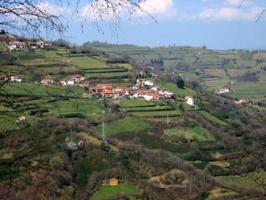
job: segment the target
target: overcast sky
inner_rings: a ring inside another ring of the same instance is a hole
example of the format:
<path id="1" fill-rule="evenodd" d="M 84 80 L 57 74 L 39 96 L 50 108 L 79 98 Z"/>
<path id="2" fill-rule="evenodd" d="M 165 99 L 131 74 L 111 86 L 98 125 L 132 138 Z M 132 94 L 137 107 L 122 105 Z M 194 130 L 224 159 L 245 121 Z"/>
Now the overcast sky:
<path id="1" fill-rule="evenodd" d="M 143 12 L 138 11 L 132 15 L 130 21 L 126 12 L 123 8 L 117 10 L 121 13 L 121 20 L 118 27 L 113 17 L 109 15 L 103 16 L 104 22 L 100 23 L 100 32 L 95 24 L 96 17 L 92 14 L 90 5 L 87 0 L 81 0 L 80 8 L 80 13 L 76 17 L 71 17 L 71 8 L 59 8 L 50 0 L 44 2 L 42 6 L 49 8 L 52 12 L 61 13 L 69 23 L 69 28 L 65 34 L 66 38 L 73 42 L 80 44 L 87 41 L 92 41 L 96 40 L 105 42 L 116 43 L 122 43 L 153 46 L 168 45 L 177 44 L 175 45 L 182 45 L 200 46 L 205 45 L 209 48 L 216 49 L 245 48 L 245 49 L 254 48 L 261 48 L 266 49 L 266 16 L 264 16 L 257 22 L 258 13 L 262 12 L 266 7 L 266 0 L 167 0 L 148 0 L 140 6 L 157 20 L 155 21 Z M 95 10 L 103 5 L 93 5 Z M 85 24 L 82 32 L 81 24 Z"/>

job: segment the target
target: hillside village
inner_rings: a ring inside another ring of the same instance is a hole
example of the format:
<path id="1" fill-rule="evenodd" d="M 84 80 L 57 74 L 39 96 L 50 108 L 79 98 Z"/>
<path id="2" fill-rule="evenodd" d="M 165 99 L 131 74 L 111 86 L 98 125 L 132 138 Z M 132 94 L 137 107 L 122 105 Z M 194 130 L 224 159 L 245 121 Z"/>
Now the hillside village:
<path id="1" fill-rule="evenodd" d="M 264 195 L 263 186 L 253 181 L 254 176 L 265 177 L 265 172 L 247 168 L 249 164 L 257 162 L 253 156 L 248 157 L 244 166 L 239 157 L 246 155 L 242 152 L 242 140 L 246 141 L 244 146 L 250 148 L 250 152 L 255 151 L 249 136 L 257 136 L 255 152 L 262 153 L 259 141 L 263 141 L 260 137 L 265 119 L 263 101 L 245 98 L 235 98 L 230 96 L 235 91 L 226 84 L 222 84 L 214 90 L 209 90 L 186 77 L 201 77 L 202 70 L 199 75 L 191 76 L 192 72 L 173 72 L 167 69 L 159 71 L 158 62 L 153 60 L 154 66 L 147 62 L 138 64 L 133 58 L 126 59 L 118 53 L 109 54 L 90 48 L 86 51 L 52 45 L 50 48 L 43 47 L 31 48 L 30 44 L 25 48 L 4 49 L 0 54 L 3 71 L 0 75 L 0 83 L 4 85 L 1 90 L 0 119 L 0 130 L 3 144 L 0 148 L 0 191 L 9 189 L 9 181 L 16 186 L 21 194 L 26 195 L 28 190 L 37 191 L 35 195 L 47 194 L 64 198 L 66 194 L 71 199 L 90 199 L 95 200 L 112 198 L 147 199 L 175 199 L 179 198 L 191 200 L 202 198 L 208 200 L 218 196 L 225 199 L 244 196 L 248 200 Z M 200 55 L 193 48 L 175 50 L 182 55 L 191 52 L 201 56 L 210 52 L 201 48 Z M 144 54 L 154 53 L 146 50 Z M 13 43 L 5 43 L 6 47 Z M 204 67 L 209 64 L 206 60 Z M 57 187 L 57 191 L 50 190 Z M 13 166 L 11 171 L 9 165 Z"/>
<path id="2" fill-rule="evenodd" d="M 141 67 L 134 70 L 135 77 L 137 77 L 134 84 L 128 87 L 115 87 L 111 84 L 101 84 L 101 83 L 94 85 L 89 82 L 86 77 L 80 74 L 74 74 L 62 80 L 56 81 L 51 77 L 47 78 L 43 78 L 40 82 L 42 85 L 47 86 L 57 85 L 64 86 L 78 86 L 86 89 L 89 93 L 97 95 L 101 97 L 111 98 L 115 99 L 120 98 L 143 98 L 148 101 L 155 100 L 174 99 L 175 95 L 171 92 L 160 88 L 160 87 L 155 85 L 155 84 L 152 80 L 140 78 L 145 76 L 145 67 Z M 51 47 L 52 43 L 39 39 L 29 39 L 19 38 L 11 34 L 2 31 L 0 35 L 0 42 L 8 47 L 9 51 L 21 51 L 41 49 Z M 8 77 L 1 75 L 0 79 L 13 82 L 22 82 L 22 78 L 17 75 Z M 154 73 L 151 73 L 151 77 L 155 80 L 158 78 L 158 74 Z M 194 105 L 193 96 L 188 100 L 188 104 Z M 71 62 L 71 59 L 68 59 L 68 62 Z M 190 97 L 184 97 L 184 100 L 188 98 Z"/>
<path id="3" fill-rule="evenodd" d="M 143 98 L 148 101 L 154 100 L 158 100 L 169 99 L 174 98 L 174 94 L 171 92 L 164 90 L 161 89 L 152 82 L 154 81 L 142 79 L 137 79 L 135 84 L 129 87 L 115 87 L 114 88 L 112 84 L 102 84 L 100 83 L 94 86 L 90 85 L 90 84 L 87 80 L 86 82 L 85 77 L 84 77 L 80 75 L 73 75 L 67 80 L 62 80 L 58 83 L 55 83 L 53 79 L 45 79 L 41 80 L 41 84 L 45 86 L 50 86 L 55 84 L 59 84 L 62 86 L 77 86 L 81 87 L 86 88 L 88 92 L 93 94 L 98 95 L 101 97 L 111 98 L 115 99 L 120 98 Z"/>
<path id="4" fill-rule="evenodd" d="M 120 98 L 143 98 L 147 101 L 156 100 L 160 100 L 175 99 L 174 93 L 166 90 L 160 89 L 160 87 L 155 85 L 153 81 L 149 80 L 141 79 L 137 79 L 133 85 L 129 87 L 115 87 L 111 84 L 102 84 L 100 83 L 96 85 L 90 85 L 89 81 L 85 77 L 81 75 L 75 74 L 77 75 L 72 75 L 67 79 L 61 80 L 58 82 L 56 82 L 52 79 L 43 79 L 39 82 L 45 86 L 59 85 L 62 86 L 78 86 L 86 89 L 90 93 L 96 95 L 100 97 L 117 99 Z M 9 78 L 11 82 L 22 82 L 22 79 L 17 76 L 11 76 Z M 183 99 L 186 100 L 188 104 L 193 106 L 194 102 L 193 97 L 187 96 Z M 2 77 L 1 80 L 8 80 L 8 77 Z"/>
<path id="5" fill-rule="evenodd" d="M 0 43 L 6 44 L 9 51 L 19 50 L 23 50 L 23 51 L 31 49 L 31 50 L 36 49 L 40 49 L 47 48 L 51 47 L 52 43 L 41 39 L 28 39 L 20 37 L 18 37 L 2 30 L 0 33 Z"/>
<path id="6" fill-rule="evenodd" d="M 0 200 L 266 200 L 266 15 L 266 1 L 258 0 L 202 0 L 196 1 L 160 0 L 4 0 L 0 2 Z"/>

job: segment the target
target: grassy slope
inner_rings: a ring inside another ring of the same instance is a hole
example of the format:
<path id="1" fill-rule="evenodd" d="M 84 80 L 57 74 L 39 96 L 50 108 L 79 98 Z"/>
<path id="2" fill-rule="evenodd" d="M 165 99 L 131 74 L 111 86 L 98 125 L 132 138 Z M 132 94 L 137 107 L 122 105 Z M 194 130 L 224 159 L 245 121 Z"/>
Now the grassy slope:
<path id="1" fill-rule="evenodd" d="M 239 82 L 235 84 L 233 88 L 234 88 L 235 92 L 235 97 L 242 98 L 257 98 L 266 96 L 266 89 L 265 84 L 266 86 L 266 81 L 261 81 L 257 82 Z"/>
<path id="2" fill-rule="evenodd" d="M 215 139 L 213 135 L 206 129 L 201 127 L 196 127 L 192 128 L 177 128 L 169 129 L 165 130 L 165 134 L 170 136 L 174 135 L 177 136 L 181 136 L 185 137 L 185 138 L 190 140 L 205 141 L 215 141 Z"/>
<path id="3" fill-rule="evenodd" d="M 119 185 L 114 187 L 110 186 L 100 186 L 100 187 L 97 192 L 93 194 L 94 195 L 90 197 L 89 200 L 107 200 L 120 194 L 122 194 L 126 195 L 130 197 L 136 196 L 136 195 L 140 194 L 140 192 L 137 187 L 134 186 L 127 183 L 120 183 Z"/>
<path id="4" fill-rule="evenodd" d="M 202 110 L 198 112 L 200 113 L 200 114 L 207 119 L 215 123 L 225 126 L 227 125 L 227 123 L 221 120 L 215 116 L 210 114 L 210 113 L 203 110 Z"/>
<path id="5" fill-rule="evenodd" d="M 4 90 L 8 92 L 10 94 L 18 95 L 35 96 L 40 96 L 59 95 L 72 95 L 70 96 L 77 95 L 81 95 L 85 90 L 79 87 L 75 87 L 69 86 L 71 87 L 66 87 L 54 86 L 46 87 L 38 83 L 27 82 L 24 82 L 20 83 L 9 83 L 4 86 Z"/>
<path id="6" fill-rule="evenodd" d="M 50 104 L 49 106 L 52 113 L 58 116 L 67 116 L 71 115 L 80 114 L 86 117 L 97 118 L 101 117 L 103 115 L 104 107 L 94 99 L 74 99 L 76 100 L 72 100 L 58 101 Z"/>
<path id="7" fill-rule="evenodd" d="M 106 67 L 106 64 L 103 62 L 97 59 L 91 57 L 87 57 L 88 56 L 84 57 L 73 57 L 71 58 L 72 64 L 76 65 L 83 69 L 97 68 L 101 68 Z"/>
<path id="8" fill-rule="evenodd" d="M 146 101 L 143 99 L 122 99 L 119 103 L 122 108 L 139 107 L 154 106 L 155 106 L 155 102 L 150 102 Z"/>
<path id="9" fill-rule="evenodd" d="M 219 177 L 220 180 L 225 183 L 231 185 L 229 184 L 234 185 L 241 188 L 252 188 L 254 189 L 263 191 L 263 187 L 264 186 L 260 185 L 254 181 L 254 178 L 258 180 L 258 177 L 262 179 L 260 180 L 265 180 L 266 176 L 266 172 L 264 171 L 260 172 L 255 172 L 249 173 L 246 177 L 236 176 L 225 176 Z"/>
<path id="10" fill-rule="evenodd" d="M 192 96 L 196 95 L 196 92 L 193 90 L 189 88 L 181 89 L 176 86 L 176 84 L 168 82 L 166 82 L 158 81 L 158 85 L 162 88 L 168 90 L 172 92 L 178 96 Z"/>
<path id="11" fill-rule="evenodd" d="M 124 118 L 114 122 L 106 124 L 105 129 L 106 135 L 113 135 L 121 133 L 130 132 L 143 132 L 148 130 L 149 128 L 150 130 L 150 125 L 144 121 L 135 117 L 128 116 Z M 100 125 L 96 127 L 97 132 L 100 133 L 101 133 L 102 129 L 102 126 Z"/>
<path id="12" fill-rule="evenodd" d="M 160 117 L 158 118 L 165 117 L 175 117 L 181 115 L 181 114 L 180 110 L 172 110 L 168 111 L 168 110 L 166 111 L 158 111 L 142 112 L 131 112 L 132 115 L 140 117 Z"/>

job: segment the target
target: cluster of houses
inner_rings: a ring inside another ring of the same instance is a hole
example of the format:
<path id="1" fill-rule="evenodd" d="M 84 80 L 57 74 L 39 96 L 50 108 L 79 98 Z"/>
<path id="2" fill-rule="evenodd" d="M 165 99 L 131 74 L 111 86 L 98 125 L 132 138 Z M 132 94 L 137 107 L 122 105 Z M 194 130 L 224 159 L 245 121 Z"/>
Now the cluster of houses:
<path id="1" fill-rule="evenodd" d="M 51 43 L 38 39 L 28 40 L 19 40 L 15 39 L 17 40 L 13 40 L 8 43 L 8 48 L 10 51 L 14 50 L 18 50 L 35 49 L 41 49 L 46 48 L 51 46 Z"/>
<path id="2" fill-rule="evenodd" d="M 17 76 L 11 76 L 9 77 L 5 75 L 1 75 L 0 77 L 0 81 L 8 81 L 9 80 L 11 82 L 17 82 L 21 83 L 22 82 L 22 78 L 21 78 Z"/>
<path id="3" fill-rule="evenodd" d="M 84 76 L 77 74 L 73 75 L 72 75 L 66 79 L 63 79 L 59 81 L 59 84 L 62 86 L 79 86 L 85 88 L 86 88 L 90 85 L 86 82 L 86 78 Z M 46 78 L 41 80 L 41 84 L 45 86 L 50 86 L 55 84 L 55 81 L 53 79 L 49 78 Z"/>
<path id="4" fill-rule="evenodd" d="M 135 67 L 134 72 L 137 78 L 145 78 L 147 75 L 147 71 L 146 73 L 145 68 L 136 68 Z M 150 72 L 150 77 L 154 78 L 152 79 L 157 79 L 158 77 L 158 73 L 156 72 Z"/>
<path id="5" fill-rule="evenodd" d="M 162 90 L 159 87 L 155 86 L 153 82 L 149 80 L 142 79 L 138 79 L 135 84 L 130 87 L 126 88 L 114 88 L 112 84 L 98 84 L 94 87 L 90 87 L 90 92 L 101 96 L 104 97 L 114 98 L 114 99 L 126 97 L 133 98 L 143 98 L 148 101 L 155 100 L 165 99 L 169 99 L 173 97 L 174 95 L 173 93 L 168 91 Z"/>
<path id="6" fill-rule="evenodd" d="M 106 98 L 111 98 L 115 99 L 127 97 L 125 98 L 142 98 L 148 101 L 155 100 L 171 99 L 175 97 L 174 93 L 164 90 L 159 87 L 155 85 L 153 81 L 144 79 L 137 79 L 135 84 L 130 87 L 124 87 L 126 88 L 119 87 L 115 87 L 111 84 L 99 84 L 92 86 L 87 82 L 84 76 L 78 75 L 70 75 L 69 79 L 60 81 L 61 86 L 78 86 L 86 89 L 92 94 L 98 95 L 98 96 Z M 53 85 L 55 80 L 51 79 L 44 79 L 40 82 L 45 86 Z M 194 98 L 189 95 L 186 99 L 186 103 L 194 107 Z"/>
<path id="7" fill-rule="evenodd" d="M 0 35 L 0 42 L 6 44 L 9 50 L 9 51 L 16 50 L 36 49 L 40 49 L 44 48 L 51 47 L 51 43 L 50 42 L 39 39 L 32 39 L 20 38 L 11 34 L 4 32 L 1 34 Z"/>

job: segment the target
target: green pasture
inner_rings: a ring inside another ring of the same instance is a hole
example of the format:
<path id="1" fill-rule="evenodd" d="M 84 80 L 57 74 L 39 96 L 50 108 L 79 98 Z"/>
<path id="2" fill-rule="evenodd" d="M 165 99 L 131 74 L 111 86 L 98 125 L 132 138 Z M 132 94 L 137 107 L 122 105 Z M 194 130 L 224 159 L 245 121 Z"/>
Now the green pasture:
<path id="1" fill-rule="evenodd" d="M 204 117 L 210 121 L 223 126 L 229 125 L 228 124 L 215 116 L 206 111 L 202 110 L 198 112 Z"/>
<path id="2" fill-rule="evenodd" d="M 266 53 L 264 52 L 257 52 L 259 53 L 255 53 L 253 56 L 253 59 L 255 60 L 259 59 L 258 60 L 266 61 Z"/>
<path id="3" fill-rule="evenodd" d="M 178 110 L 168 110 L 166 111 L 157 111 L 141 112 L 131 112 L 130 114 L 138 117 L 145 118 L 161 118 L 172 117 L 176 117 L 181 115 L 181 112 Z"/>
<path id="4" fill-rule="evenodd" d="M 140 192 L 138 188 L 137 187 L 125 182 L 126 183 L 121 183 L 117 186 L 100 186 L 99 189 L 87 200 L 108 200 L 112 198 L 114 198 L 119 195 L 125 195 L 129 197 L 130 198 L 140 195 Z"/>
<path id="5" fill-rule="evenodd" d="M 96 59 L 92 57 L 84 56 L 86 57 L 82 56 L 84 57 L 71 57 L 70 62 L 71 60 L 71 63 L 81 68 L 82 69 L 99 68 L 103 68 L 107 66 L 105 63 L 106 62 L 103 62 L 98 59 Z"/>
<path id="6" fill-rule="evenodd" d="M 172 92 L 178 96 L 195 96 L 196 94 L 197 93 L 193 90 L 189 88 L 183 88 L 185 89 L 178 88 L 176 84 L 168 82 L 159 81 L 157 82 L 159 86 L 163 89 L 168 90 Z"/>
<path id="7" fill-rule="evenodd" d="M 206 200 L 215 200 L 226 199 L 230 199 L 234 198 L 235 195 L 237 195 L 237 193 L 231 190 L 223 188 L 215 188 L 211 190 Z"/>
<path id="8" fill-rule="evenodd" d="M 266 81 L 261 81 L 257 82 L 238 82 L 233 85 L 233 95 L 238 98 L 244 98 L 248 99 L 264 97 L 266 96 Z"/>
<path id="9" fill-rule="evenodd" d="M 129 116 L 128 116 L 124 118 L 110 123 L 106 123 L 105 126 L 105 132 L 107 136 L 110 136 L 115 135 L 121 133 L 129 133 L 140 132 L 144 132 L 150 129 L 151 128 L 150 125 L 141 119 L 135 117 Z M 102 132 L 102 125 L 98 125 L 95 129 L 99 134 Z"/>
<path id="10" fill-rule="evenodd" d="M 9 95 L 30 96 L 59 96 L 57 95 L 70 96 L 81 95 L 81 94 L 86 91 L 82 88 L 74 86 L 68 86 L 64 87 L 58 86 L 50 86 L 46 87 L 38 83 L 27 82 L 24 82 L 20 83 L 10 83 L 6 84 L 3 88 Z"/>
<path id="11" fill-rule="evenodd" d="M 49 111 L 57 116 L 64 117 L 78 117 L 85 118 L 87 117 L 95 120 L 103 117 L 103 111 L 105 111 L 105 109 L 102 104 L 101 104 L 95 99 L 71 99 L 67 100 L 57 101 L 49 104 Z"/>
<path id="12" fill-rule="evenodd" d="M 109 73 L 95 73 L 87 74 L 86 77 L 87 75 L 89 79 L 102 78 L 110 79 L 111 78 L 115 79 L 124 78 L 128 78 L 131 74 L 128 72 L 113 72 Z"/>
<path id="13" fill-rule="evenodd" d="M 17 130 L 19 127 L 16 123 L 16 115 L 11 113 L 3 112 L 1 112 L 0 115 L 0 133 L 3 133 L 7 131 Z"/>
<path id="14" fill-rule="evenodd" d="M 223 88 L 230 83 L 230 82 L 229 78 L 225 78 L 213 77 L 205 77 L 200 80 L 204 81 L 204 85 L 208 88 L 206 89 L 218 91 L 219 89 Z"/>
<path id="15" fill-rule="evenodd" d="M 224 183 L 226 183 L 226 185 L 232 185 L 239 188 L 246 189 L 244 188 L 260 191 L 264 191 L 263 185 L 257 183 L 259 182 L 256 181 L 262 180 L 262 181 L 266 179 L 266 173 L 265 171 L 262 171 L 258 172 L 252 172 L 250 173 L 246 176 L 220 176 L 218 180 Z"/>
<path id="16" fill-rule="evenodd" d="M 206 129 L 202 127 L 198 126 L 197 127 L 191 128 L 182 128 L 184 127 L 170 129 L 166 129 L 164 132 L 165 135 L 172 136 L 178 136 L 183 137 L 189 140 L 202 141 L 215 141 L 215 139 L 213 135 Z"/>
<path id="17" fill-rule="evenodd" d="M 122 108 L 141 107 L 147 107 L 156 106 L 156 105 L 158 102 L 147 101 L 143 99 L 137 98 L 133 98 L 135 99 L 124 99 L 120 100 L 119 104 Z M 164 105 L 164 103 L 160 103 Z"/>
<path id="18" fill-rule="evenodd" d="M 143 112 L 158 111 L 168 111 L 175 110 L 172 107 L 168 106 L 154 106 L 152 107 L 139 107 L 127 108 L 126 111 L 129 112 Z"/>

